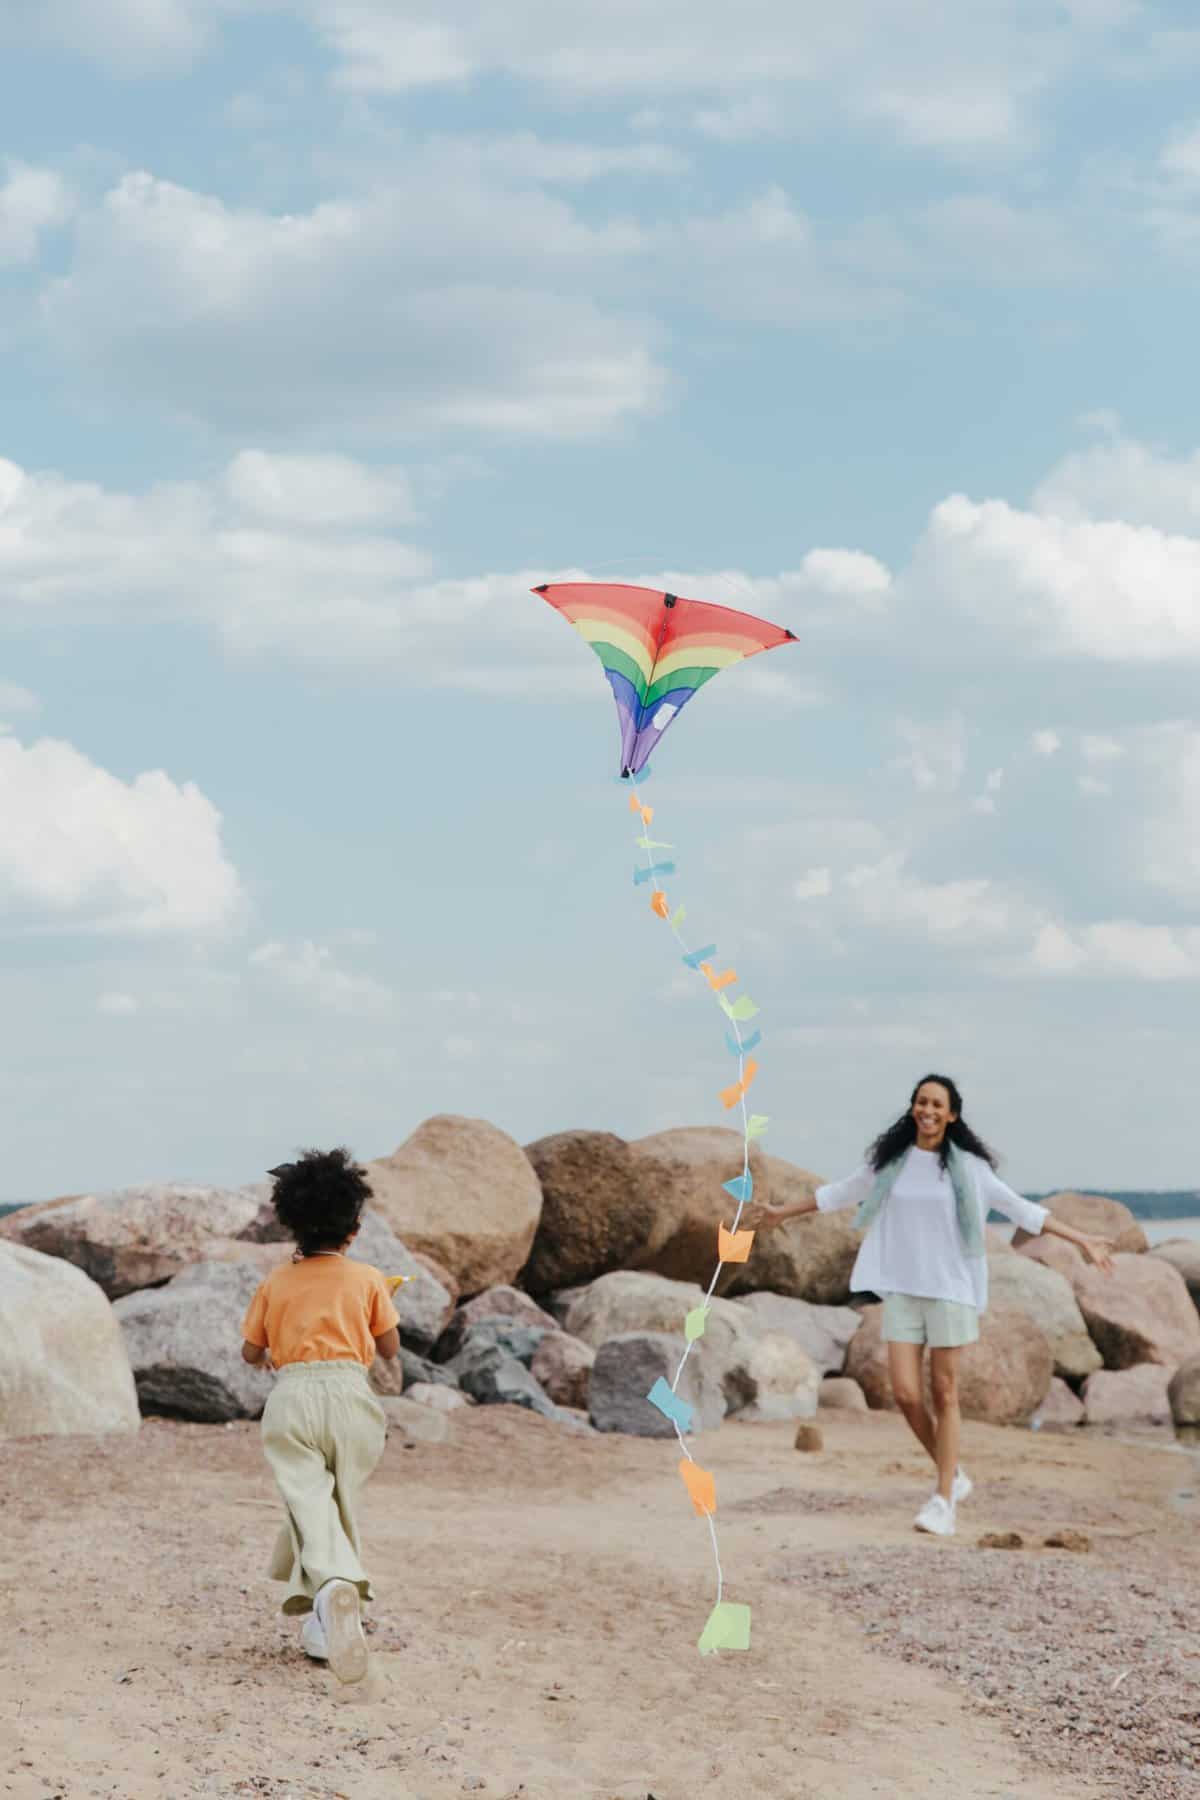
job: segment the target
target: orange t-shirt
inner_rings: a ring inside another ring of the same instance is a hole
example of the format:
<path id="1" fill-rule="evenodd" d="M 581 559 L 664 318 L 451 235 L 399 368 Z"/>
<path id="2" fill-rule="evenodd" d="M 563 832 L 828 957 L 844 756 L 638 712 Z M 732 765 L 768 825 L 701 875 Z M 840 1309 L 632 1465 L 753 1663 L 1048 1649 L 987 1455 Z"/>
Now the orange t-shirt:
<path id="1" fill-rule="evenodd" d="M 267 1350 L 276 1368 L 292 1363 L 353 1360 L 369 1367 L 375 1356 L 375 1340 L 400 1322 L 382 1275 L 373 1266 L 334 1254 L 311 1257 L 279 1266 L 261 1283 L 250 1304 L 243 1326 L 244 1340 Z"/>

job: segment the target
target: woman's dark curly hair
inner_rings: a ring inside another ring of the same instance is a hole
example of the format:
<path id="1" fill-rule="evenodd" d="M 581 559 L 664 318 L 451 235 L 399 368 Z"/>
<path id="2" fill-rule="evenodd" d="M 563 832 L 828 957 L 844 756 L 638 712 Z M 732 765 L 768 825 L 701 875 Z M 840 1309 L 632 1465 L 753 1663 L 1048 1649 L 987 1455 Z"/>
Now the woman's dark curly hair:
<path id="1" fill-rule="evenodd" d="M 917 1083 L 912 1092 L 909 1108 L 896 1121 L 877 1137 L 867 1152 L 868 1163 L 877 1172 L 896 1161 L 916 1142 L 917 1132 L 911 1109 L 922 1086 L 928 1083 L 936 1083 L 945 1089 L 949 1097 L 951 1111 L 957 1116 L 947 1129 L 938 1153 L 944 1169 L 948 1161 L 950 1145 L 977 1156 L 995 1168 L 998 1161 L 995 1155 L 964 1121 L 962 1096 L 956 1084 L 949 1077 L 939 1074 L 927 1074 Z"/>
<path id="2" fill-rule="evenodd" d="M 274 1179 L 273 1202 L 277 1218 L 304 1256 L 340 1247 L 358 1227 L 363 1209 L 372 1194 L 368 1179 L 346 1148 L 329 1151 L 305 1150 L 296 1162 L 281 1165 L 270 1172 Z"/>

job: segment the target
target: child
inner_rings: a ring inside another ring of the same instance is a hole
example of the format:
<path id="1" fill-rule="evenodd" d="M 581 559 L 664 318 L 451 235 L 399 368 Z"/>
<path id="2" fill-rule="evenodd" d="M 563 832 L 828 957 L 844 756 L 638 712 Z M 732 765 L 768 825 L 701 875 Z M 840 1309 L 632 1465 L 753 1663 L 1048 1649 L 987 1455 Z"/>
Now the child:
<path id="1" fill-rule="evenodd" d="M 360 1558 L 355 1513 L 360 1492 L 382 1455 L 386 1434 L 385 1412 L 368 1384 L 367 1371 L 377 1352 L 389 1360 L 399 1355 L 398 1317 L 383 1276 L 371 1266 L 345 1258 L 370 1192 L 366 1176 L 344 1149 L 305 1152 L 298 1161 L 273 1170 L 275 1214 L 298 1246 L 291 1261 L 272 1271 L 255 1292 L 244 1321 L 242 1355 L 247 1363 L 272 1365 L 280 1374 L 263 1412 L 263 1447 L 289 1515 L 271 1558 L 270 1577 L 287 1583 L 284 1614 L 305 1614 L 301 1643 L 309 1657 L 326 1662 L 344 1684 L 364 1679 L 368 1653 L 361 1623 L 360 1602 L 374 1597 Z"/>

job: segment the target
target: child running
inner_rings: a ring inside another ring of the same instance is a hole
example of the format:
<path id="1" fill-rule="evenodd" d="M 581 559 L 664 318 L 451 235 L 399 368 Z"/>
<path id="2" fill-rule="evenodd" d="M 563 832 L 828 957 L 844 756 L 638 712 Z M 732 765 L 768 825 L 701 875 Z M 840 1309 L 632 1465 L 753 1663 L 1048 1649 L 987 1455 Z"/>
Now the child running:
<path id="1" fill-rule="evenodd" d="M 326 1661 L 339 1681 L 352 1684 L 366 1677 L 368 1657 L 361 1621 L 361 1602 L 374 1597 L 360 1558 L 356 1513 L 359 1495 L 385 1449 L 386 1415 L 368 1383 L 367 1372 L 376 1352 L 390 1360 L 399 1354 L 398 1316 L 383 1277 L 374 1267 L 346 1259 L 371 1190 L 365 1175 L 344 1148 L 327 1152 L 305 1151 L 298 1161 L 274 1169 L 273 1203 L 278 1219 L 297 1245 L 292 1261 L 274 1270 L 258 1287 L 244 1320 L 242 1355 L 247 1363 L 272 1365 L 279 1374 L 262 1416 L 263 1447 L 288 1513 L 270 1562 L 270 1577 L 285 1583 L 284 1614 L 305 1615 L 300 1644 L 311 1659 Z"/>
<path id="2" fill-rule="evenodd" d="M 850 1291 L 875 1293 L 883 1299 L 882 1335 L 887 1345 L 890 1381 L 896 1405 L 937 1468 L 937 1487 L 914 1520 L 918 1531 L 944 1536 L 954 1534 L 956 1507 L 970 1496 L 973 1484 L 958 1464 L 960 1429 L 958 1382 L 961 1349 L 979 1338 L 979 1316 L 987 1308 L 986 1218 L 993 1207 L 1031 1235 L 1049 1233 L 1076 1246 L 1086 1261 L 1111 1274 L 1113 1248 L 1107 1240 L 1081 1233 L 1009 1188 L 995 1173 L 996 1156 L 965 1122 L 961 1092 L 949 1077 L 934 1074 L 916 1084 L 907 1109 L 874 1141 L 860 1169 L 789 1204 L 755 1203 L 742 1214 L 741 1225 L 762 1232 L 809 1213 L 857 1207 L 856 1225 L 866 1233 L 850 1278 Z M 930 1381 L 935 1417 L 927 1412 L 922 1388 L 923 1346 L 930 1346 Z"/>

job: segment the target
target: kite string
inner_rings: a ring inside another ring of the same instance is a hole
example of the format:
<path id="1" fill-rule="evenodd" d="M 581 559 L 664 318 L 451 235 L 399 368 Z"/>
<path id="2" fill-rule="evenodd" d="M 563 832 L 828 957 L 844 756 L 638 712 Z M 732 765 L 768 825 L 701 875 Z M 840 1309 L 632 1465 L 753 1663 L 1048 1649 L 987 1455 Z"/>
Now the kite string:
<path id="1" fill-rule="evenodd" d="M 737 1046 L 739 1099 L 742 1123 L 743 1155 L 741 1197 L 738 1201 L 730 1230 L 736 1232 L 746 1201 L 750 1146 L 749 1119 L 746 1103 L 745 1067 L 745 1047 L 738 1019 L 730 1018 Z M 653 883 L 654 873 L 653 852 L 649 844 L 649 831 L 635 777 L 631 777 L 632 796 L 642 827 L 640 847 L 645 855 L 649 880 Z M 718 1539 L 713 1514 L 705 1510 L 704 1516 L 709 1528 L 717 1579 L 717 1605 L 721 1603 L 723 1595 L 723 1576 Z M 664 916 L 686 962 L 692 953 L 678 925 L 676 912 Z M 688 1340 L 670 1385 L 672 1393 L 676 1393 L 684 1368 L 697 1340 Z M 705 1310 L 711 1302 L 725 1264 L 720 1257 L 704 1297 Z M 677 1419 L 671 1420 L 679 1445 L 688 1462 L 696 1462 Z"/>

